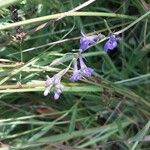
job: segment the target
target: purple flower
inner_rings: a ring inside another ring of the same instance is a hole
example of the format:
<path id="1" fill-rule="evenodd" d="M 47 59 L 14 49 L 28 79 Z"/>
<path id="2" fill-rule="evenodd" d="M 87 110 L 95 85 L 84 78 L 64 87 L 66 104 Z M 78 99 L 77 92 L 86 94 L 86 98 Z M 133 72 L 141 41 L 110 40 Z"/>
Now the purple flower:
<path id="1" fill-rule="evenodd" d="M 94 70 L 91 68 L 86 66 L 84 62 L 82 57 L 80 55 L 79 60 L 81 69 L 80 70 L 83 75 L 87 77 L 89 77 L 93 74 Z"/>
<path id="2" fill-rule="evenodd" d="M 46 88 L 44 91 L 44 96 L 48 96 L 49 92 L 50 92 L 49 88 Z"/>
<path id="3" fill-rule="evenodd" d="M 60 95 L 62 92 L 62 86 L 61 85 L 57 85 L 54 92 L 54 99 L 57 100 L 59 99 Z"/>
<path id="4" fill-rule="evenodd" d="M 95 44 L 96 43 L 98 39 L 98 35 L 87 36 L 83 35 L 84 36 L 80 38 L 80 49 L 82 52 L 88 49 L 90 45 Z"/>
<path id="5" fill-rule="evenodd" d="M 110 50 L 113 50 L 117 45 L 118 40 L 120 40 L 120 38 L 117 38 L 116 35 L 111 33 L 109 36 L 109 40 L 105 43 L 104 47 L 104 51 L 107 52 Z"/>
<path id="6" fill-rule="evenodd" d="M 60 93 L 60 89 L 58 92 L 58 90 L 54 92 L 54 99 L 57 100 L 59 99 L 60 95 L 62 92 L 62 90 Z"/>
<path id="7" fill-rule="evenodd" d="M 79 69 L 78 71 L 77 60 L 74 60 L 73 65 L 73 74 L 70 78 L 71 81 L 77 81 L 81 79 L 81 74 Z"/>
<path id="8" fill-rule="evenodd" d="M 62 92 L 62 88 L 61 81 L 60 83 L 61 78 L 56 78 L 54 82 L 55 89 L 54 92 L 54 99 L 57 100 L 59 99 L 60 95 Z"/>
<path id="9" fill-rule="evenodd" d="M 56 86 L 61 84 L 61 78 L 56 76 L 55 75 L 54 83 Z"/>
<path id="10" fill-rule="evenodd" d="M 47 86 L 51 85 L 54 81 L 54 77 L 50 78 L 51 77 L 47 76 L 47 80 L 45 82 L 46 86 Z"/>
<path id="11" fill-rule="evenodd" d="M 59 77 L 56 75 L 51 78 L 48 76 L 47 75 L 47 80 L 45 81 L 46 87 L 46 88 L 44 92 L 44 96 L 46 96 L 50 93 L 52 86 L 54 90 L 54 98 L 55 100 L 59 99 L 60 95 L 62 92 L 61 78 L 59 75 Z"/>

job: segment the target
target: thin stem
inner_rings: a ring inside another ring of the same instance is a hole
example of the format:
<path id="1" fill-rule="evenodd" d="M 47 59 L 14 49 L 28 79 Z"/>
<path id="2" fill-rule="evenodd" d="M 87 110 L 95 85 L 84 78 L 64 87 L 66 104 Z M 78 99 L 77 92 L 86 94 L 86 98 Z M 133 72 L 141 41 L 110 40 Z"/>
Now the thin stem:
<path id="1" fill-rule="evenodd" d="M 111 33 L 112 32 L 106 20 L 104 18 L 104 23 L 105 23 L 107 30 L 108 28 L 109 33 Z"/>
<path id="2" fill-rule="evenodd" d="M 78 11 L 83 8 L 87 6 L 96 1 L 97 0 L 89 0 L 87 1 L 82 4 L 81 4 L 78 6 L 68 11 L 69 12 L 73 12 Z M 42 24 L 37 27 L 26 34 L 31 34 L 40 30 L 50 25 L 51 23 L 51 21 L 49 21 L 47 22 Z M 63 18 L 64 17 L 61 17 L 56 20 L 57 21 Z"/>
<path id="3" fill-rule="evenodd" d="M 22 70 L 35 63 L 38 59 L 33 59 L 35 60 L 32 60 L 28 63 L 22 67 L 18 69 L 13 70 L 9 75 L 10 76 L 8 76 L 4 78 L 0 81 L 0 85 L 4 83 L 8 80 L 14 75 L 22 71 Z"/>
<path id="4" fill-rule="evenodd" d="M 119 34 L 124 32 L 131 28 L 133 26 L 140 21 L 146 17 L 150 14 L 150 9 L 149 11 L 140 17 L 129 25 L 123 29 L 115 33 L 115 34 Z"/>
<path id="5" fill-rule="evenodd" d="M 147 28 L 148 20 L 147 18 L 145 22 L 144 35 L 144 45 L 145 49 L 147 44 L 146 43 L 146 39 L 147 35 L 146 37 Z"/>
<path id="6" fill-rule="evenodd" d="M 22 21 L 9 24 L 3 25 L 0 26 L 0 31 L 11 28 L 19 26 L 27 25 L 28 24 L 40 22 L 50 20 L 57 19 L 62 17 L 73 16 L 87 16 L 91 17 L 94 16 L 101 17 L 99 16 L 104 17 L 112 17 L 121 18 L 134 20 L 137 18 L 133 16 L 131 16 L 120 14 L 113 13 L 97 12 L 63 12 L 65 13 L 60 13 L 46 16 L 42 17 L 35 18 Z M 144 15 L 146 16 L 149 14 L 147 13 Z M 150 11 L 149 12 L 150 14 Z"/>
<path id="7" fill-rule="evenodd" d="M 21 42 L 19 46 L 20 48 L 20 59 L 22 63 L 23 61 L 23 52 L 22 48 L 22 44 Z"/>
<path id="8" fill-rule="evenodd" d="M 11 93 L 24 92 L 28 92 L 41 91 L 43 92 L 45 88 L 45 83 L 44 81 L 40 81 L 42 82 L 37 84 L 37 83 L 24 84 L 12 85 L 6 85 L 0 86 L 0 93 Z M 100 92 L 104 90 L 100 87 L 96 86 L 92 86 L 82 85 L 77 87 L 69 86 L 65 86 L 64 84 L 63 89 L 63 91 L 66 92 L 87 92 L 85 91 L 90 92 L 88 91 L 93 92 L 98 91 Z"/>
<path id="9" fill-rule="evenodd" d="M 7 6 L 18 1 L 23 1 L 21 0 L 1 0 L 0 3 L 0 8 L 5 7 L 3 6 Z"/>

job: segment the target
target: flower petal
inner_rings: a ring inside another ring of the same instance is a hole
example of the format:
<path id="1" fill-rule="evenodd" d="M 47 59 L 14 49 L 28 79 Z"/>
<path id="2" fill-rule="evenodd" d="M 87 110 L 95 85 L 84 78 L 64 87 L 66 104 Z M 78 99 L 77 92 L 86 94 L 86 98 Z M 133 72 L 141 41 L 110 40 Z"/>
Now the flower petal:
<path id="1" fill-rule="evenodd" d="M 46 88 L 44 91 L 44 96 L 47 96 L 48 95 L 50 91 L 49 92 L 49 88 Z"/>
<path id="2" fill-rule="evenodd" d="M 94 70 L 91 68 L 86 66 L 86 64 L 84 62 L 82 57 L 80 55 L 79 60 L 81 69 L 80 70 L 83 75 L 87 77 L 89 77 L 93 74 Z"/>
<path id="3" fill-rule="evenodd" d="M 80 49 L 83 51 L 87 50 L 89 47 L 91 45 L 96 43 L 98 39 L 98 36 L 97 35 L 93 35 L 91 36 L 85 36 L 81 37 L 80 42 Z"/>
<path id="4" fill-rule="evenodd" d="M 88 67 L 86 68 L 85 68 L 81 70 L 83 74 L 87 77 L 91 77 L 94 71 L 95 70 L 89 67 Z"/>
<path id="5" fill-rule="evenodd" d="M 119 37 L 116 37 L 116 35 L 111 33 L 109 36 L 109 38 L 107 42 L 105 43 L 104 47 L 104 51 L 107 52 L 110 50 L 113 50 L 116 46 L 117 48 L 117 41 L 121 40 L 120 39 Z"/>
<path id="6" fill-rule="evenodd" d="M 71 81 L 76 81 L 81 80 L 81 77 L 80 70 L 76 71 L 74 71 L 72 76 L 70 78 Z"/>
<path id="7" fill-rule="evenodd" d="M 60 95 L 62 92 L 62 90 L 60 89 L 56 89 L 56 91 L 54 93 L 54 99 L 57 100 L 59 99 Z"/>

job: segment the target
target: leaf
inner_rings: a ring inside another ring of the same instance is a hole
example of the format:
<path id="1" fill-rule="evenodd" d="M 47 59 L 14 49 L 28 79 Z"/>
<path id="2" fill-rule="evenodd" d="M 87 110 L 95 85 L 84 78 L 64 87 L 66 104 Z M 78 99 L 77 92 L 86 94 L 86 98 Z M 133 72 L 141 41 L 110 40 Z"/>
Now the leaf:
<path id="1" fill-rule="evenodd" d="M 69 132 L 70 134 L 74 131 L 75 127 L 76 120 L 77 110 L 77 106 L 76 104 L 72 111 L 72 116 L 70 121 Z"/>
<path id="2" fill-rule="evenodd" d="M 3 7 L 7 6 L 18 1 L 23 1 L 21 0 L 0 0 L 0 8 Z"/>

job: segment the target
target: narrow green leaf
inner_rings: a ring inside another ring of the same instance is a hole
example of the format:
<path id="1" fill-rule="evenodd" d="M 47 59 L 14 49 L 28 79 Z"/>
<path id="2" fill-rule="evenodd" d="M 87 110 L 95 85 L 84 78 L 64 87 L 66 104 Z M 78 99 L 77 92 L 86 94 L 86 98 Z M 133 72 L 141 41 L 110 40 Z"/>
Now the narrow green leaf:
<path id="1" fill-rule="evenodd" d="M 72 110 L 72 116 L 70 122 L 69 130 L 69 134 L 70 134 L 74 131 L 75 127 L 76 120 L 77 112 L 77 106 L 76 104 Z"/>
<path id="2" fill-rule="evenodd" d="M 3 7 L 7 6 L 14 3 L 18 1 L 23 1 L 21 0 L 0 0 L 0 8 Z"/>

